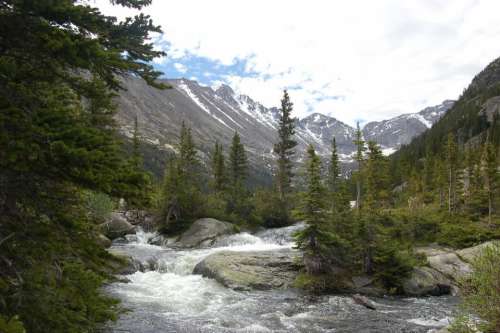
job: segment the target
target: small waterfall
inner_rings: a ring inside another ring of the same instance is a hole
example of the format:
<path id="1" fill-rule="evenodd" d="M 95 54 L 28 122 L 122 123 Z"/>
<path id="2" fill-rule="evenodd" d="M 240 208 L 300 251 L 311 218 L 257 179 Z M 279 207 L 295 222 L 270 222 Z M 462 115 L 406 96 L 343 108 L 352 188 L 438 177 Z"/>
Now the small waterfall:
<path id="1" fill-rule="evenodd" d="M 192 274 L 193 268 L 208 255 L 221 251 L 268 251 L 294 247 L 294 233 L 304 228 L 306 224 L 300 223 L 289 227 L 265 230 L 254 234 L 244 232 L 219 238 L 211 248 L 199 249 L 179 249 L 151 244 L 160 236 L 156 233 L 137 228 L 137 234 L 129 236 L 126 243 L 114 243 L 113 247 L 129 255 L 139 264 L 143 270 L 127 276 L 129 283 L 113 283 L 108 288 L 109 292 L 123 301 L 123 305 L 133 311 L 122 315 L 109 331 L 118 333 L 123 331 L 143 333 L 170 332 L 204 332 L 208 333 L 261 332 L 287 333 L 292 332 L 325 333 L 334 331 L 351 332 L 384 332 L 389 326 L 394 333 L 404 331 L 422 333 L 444 326 L 451 316 L 455 300 L 451 298 L 399 299 L 375 299 L 378 311 L 371 311 L 354 303 L 350 297 L 340 296 L 330 296 L 318 297 L 312 300 L 292 290 L 286 291 L 277 290 L 241 292 L 225 288 L 214 280 Z"/>
<path id="2" fill-rule="evenodd" d="M 270 243 L 282 245 L 294 243 L 294 234 L 299 231 L 303 230 L 306 226 L 306 224 L 302 222 L 290 226 L 281 228 L 269 229 L 259 232 L 255 235 L 267 243 Z"/>
<path id="3" fill-rule="evenodd" d="M 136 243 L 139 244 L 150 244 L 150 241 L 154 238 L 158 236 L 158 233 L 156 232 L 146 232 L 142 227 L 138 227 L 136 233 Z"/>

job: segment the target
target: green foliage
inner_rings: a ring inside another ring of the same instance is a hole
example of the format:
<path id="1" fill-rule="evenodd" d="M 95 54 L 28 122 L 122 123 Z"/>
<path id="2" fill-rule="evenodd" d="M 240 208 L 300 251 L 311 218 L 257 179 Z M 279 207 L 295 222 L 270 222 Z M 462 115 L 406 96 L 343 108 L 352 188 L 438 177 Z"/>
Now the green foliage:
<path id="1" fill-rule="evenodd" d="M 329 272 L 332 263 L 341 264 L 344 258 L 344 249 L 346 246 L 346 242 L 333 232 L 328 219 L 326 189 L 321 180 L 321 162 L 312 145 L 308 147 L 308 158 L 306 168 L 306 191 L 303 195 L 300 210 L 300 216 L 307 225 L 305 229 L 296 234 L 295 238 L 298 248 L 304 251 L 304 265 L 307 273 L 311 275 L 325 273 Z"/>
<path id="2" fill-rule="evenodd" d="M 466 311 L 475 315 L 480 319 L 476 324 L 479 331 L 486 332 L 498 332 L 500 329 L 500 245 L 494 244 L 483 249 L 481 253 L 472 264 L 472 274 L 461 281 L 462 298 L 463 306 Z M 451 332 L 467 332 L 470 328 L 467 321 L 463 321 L 454 322 L 454 326 Z"/>
<path id="3" fill-rule="evenodd" d="M 294 175 L 292 171 L 293 164 L 291 159 L 295 153 L 293 149 L 297 146 L 297 143 L 293 137 L 295 133 L 296 119 L 291 116 L 293 105 L 287 92 L 285 89 L 281 103 L 281 107 L 278 122 L 278 143 L 275 144 L 274 148 L 274 152 L 277 156 L 277 172 L 275 181 L 279 196 L 280 201 L 280 205 L 275 207 L 281 211 L 278 215 L 282 218 L 280 221 L 275 221 L 281 225 L 285 225 L 289 224 L 290 206 L 288 200 L 288 195 L 290 192 L 292 180 Z"/>
<path id="4" fill-rule="evenodd" d="M 436 239 L 439 244 L 450 246 L 454 248 L 463 248 L 477 245 L 483 242 L 494 239 L 500 239 L 500 230 L 491 228 L 485 225 L 482 225 L 476 222 L 471 222 L 466 218 L 462 218 L 460 219 L 446 220 L 441 223 L 439 232 Z"/>
<path id="5" fill-rule="evenodd" d="M 159 74 L 148 64 L 154 57 L 162 55 L 147 41 L 150 33 L 160 31 L 145 14 L 119 22 L 116 18 L 101 14 L 98 9 L 79 1 L 25 1 L 1 0 L 0 5 L 0 158 L 0 284 L 0 330 L 18 332 L 24 327 L 28 332 L 92 332 L 116 315 L 116 302 L 101 294 L 101 286 L 110 276 L 112 257 L 98 245 L 93 227 L 94 218 L 100 219 L 108 207 L 84 199 L 81 191 L 91 191 L 125 199 L 130 203 L 141 203 L 147 200 L 148 175 L 124 154 L 117 136 L 114 119 L 113 90 L 120 90 L 120 76 L 132 73 L 152 84 Z M 117 0 L 112 3 L 139 8 L 151 2 L 147 0 Z M 88 216 L 85 205 L 91 205 L 95 210 Z"/>
<path id="6" fill-rule="evenodd" d="M 288 219 L 287 213 L 282 209 L 282 202 L 280 199 L 279 195 L 276 191 L 265 189 L 257 189 L 253 195 L 252 201 L 255 208 L 255 214 L 261 225 L 267 228 L 272 228 L 281 227 L 284 221 Z M 294 198 L 289 195 L 289 204 L 292 208 L 294 203 Z"/>
<path id="7" fill-rule="evenodd" d="M 116 205 L 112 198 L 108 195 L 102 192 L 84 191 L 83 193 L 83 197 L 85 209 L 88 213 L 90 219 L 96 223 L 103 223 L 110 215 Z"/>
<path id="8" fill-rule="evenodd" d="M 248 162 L 244 146 L 241 142 L 239 134 L 235 131 L 230 149 L 229 160 L 229 180 L 228 189 L 226 193 L 227 203 L 227 212 L 231 217 L 231 219 L 243 222 L 250 217 L 253 209 L 248 199 L 249 197 L 249 192 L 246 185 L 246 181 L 248 169 Z"/>
<path id="9" fill-rule="evenodd" d="M 386 288 L 394 293 L 399 293 L 401 290 L 403 282 L 410 274 L 417 262 L 416 258 L 409 252 L 400 249 L 397 243 L 388 239 L 383 239 L 383 241 L 379 241 L 375 250 L 373 268 L 375 272 L 375 276 L 383 285 Z"/>
<path id="10" fill-rule="evenodd" d="M 201 180 L 200 164 L 196 152 L 190 128 L 183 123 L 180 134 L 179 153 L 174 159 L 170 160 L 166 169 L 162 187 L 162 193 L 159 211 L 159 217 L 162 230 L 167 233 L 176 233 L 184 229 L 197 218 L 201 217 L 204 209 L 204 202 L 201 190 Z"/>
<path id="11" fill-rule="evenodd" d="M 7 318 L 1 315 L 0 316 L 0 332 L 7 333 L 24 333 L 26 332 L 22 323 L 17 316 L 15 316 L 11 318 Z"/>
<path id="12" fill-rule="evenodd" d="M 216 142 L 212 156 L 212 168 L 213 182 L 212 186 L 214 191 L 219 193 L 224 191 L 226 188 L 227 177 L 226 173 L 225 160 L 223 153 L 223 148 L 221 143 Z"/>

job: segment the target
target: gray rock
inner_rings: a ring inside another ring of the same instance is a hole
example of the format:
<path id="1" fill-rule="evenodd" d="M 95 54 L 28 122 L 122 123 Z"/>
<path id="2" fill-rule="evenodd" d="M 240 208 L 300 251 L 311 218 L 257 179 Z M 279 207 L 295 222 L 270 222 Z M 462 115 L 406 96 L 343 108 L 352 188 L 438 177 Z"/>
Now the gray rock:
<path id="1" fill-rule="evenodd" d="M 206 277 L 214 279 L 223 285 L 236 290 L 253 290 L 284 289 L 291 288 L 296 278 L 300 268 L 297 258 L 299 252 L 292 250 L 282 250 L 280 251 L 258 251 L 240 252 L 224 251 L 218 252 L 209 256 L 195 266 L 193 273 L 202 275 Z"/>
<path id="2" fill-rule="evenodd" d="M 112 248 L 107 250 L 120 260 L 114 264 L 114 273 L 121 275 L 129 275 L 139 271 L 145 271 L 145 268 L 140 261 L 131 257 L 131 256 L 117 249 Z"/>
<path id="3" fill-rule="evenodd" d="M 111 245 L 111 240 L 102 234 L 98 234 L 97 237 L 97 242 L 102 246 L 105 248 L 109 248 Z"/>
<path id="4" fill-rule="evenodd" d="M 356 294 L 352 296 L 352 298 L 354 301 L 354 302 L 367 308 L 371 310 L 376 310 L 376 308 L 374 304 L 366 297 L 359 294 Z"/>
<path id="5" fill-rule="evenodd" d="M 135 227 L 126 220 L 123 215 L 119 213 L 113 212 L 107 222 L 100 225 L 99 226 L 100 231 L 108 238 L 111 240 L 130 234 L 135 234 Z"/>
<path id="6" fill-rule="evenodd" d="M 187 231 L 180 236 L 179 240 L 174 244 L 177 246 L 190 248 L 197 247 L 208 247 L 215 243 L 218 237 L 235 233 L 236 230 L 234 225 L 230 223 L 221 221 L 211 218 L 202 218 L 195 221 Z"/>
<path id="7" fill-rule="evenodd" d="M 428 257 L 429 266 L 435 270 L 441 273 L 453 281 L 457 281 L 462 278 L 465 277 L 472 272 L 470 265 L 461 260 L 455 253 L 447 253 Z"/>
<path id="8" fill-rule="evenodd" d="M 405 294 L 411 296 L 426 296 L 430 295 L 435 296 L 450 294 L 453 284 L 451 280 L 439 272 L 429 267 L 416 267 L 413 271 L 410 277 L 403 282 L 403 289 Z"/>
<path id="9" fill-rule="evenodd" d="M 485 248 L 496 242 L 492 241 L 476 246 L 455 251 L 449 248 L 441 247 L 434 245 L 415 249 L 416 252 L 427 256 L 428 266 L 416 267 L 409 278 L 404 281 L 403 286 L 405 294 L 413 296 L 438 295 L 450 294 L 455 295 L 460 293 L 458 286 L 459 280 L 468 276 L 472 271 L 470 264 L 481 252 Z"/>
<path id="10" fill-rule="evenodd" d="M 486 242 L 476 246 L 456 251 L 456 254 L 463 260 L 469 263 L 471 263 L 481 252 L 483 250 L 487 247 L 491 246 L 495 244 L 500 244 L 500 242 L 496 241 L 489 241 L 491 242 Z"/>
<path id="11" fill-rule="evenodd" d="M 275 107 L 267 107 L 247 96 L 236 93 L 229 87 L 224 85 L 215 90 L 191 80 L 181 79 L 164 81 L 174 89 L 160 90 L 149 86 L 141 79 L 129 76 L 122 79 L 124 89 L 116 99 L 118 110 L 116 117 L 121 133 L 130 138 L 133 132 L 135 118 L 137 115 L 142 131 L 142 139 L 160 150 L 157 154 L 175 151 L 175 144 L 178 139 L 176 135 L 179 131 L 183 121 L 192 128 L 193 135 L 200 147 L 211 147 L 216 140 L 225 146 L 229 146 L 235 129 L 237 129 L 243 141 L 248 148 L 248 157 L 250 164 L 259 169 L 271 171 L 269 165 L 273 165 L 274 159 L 272 154 L 278 122 L 279 110 Z M 297 121 L 296 132 L 297 150 L 297 160 L 302 159 L 308 143 L 312 142 L 320 156 L 329 156 L 331 152 L 331 137 L 336 136 L 338 152 L 345 156 L 342 162 L 352 162 L 351 154 L 355 151 L 354 139 L 355 129 L 348 125 L 332 117 L 316 113 Z M 440 105 L 423 110 L 417 114 L 405 115 L 382 122 L 367 124 L 363 130 L 365 139 L 375 140 L 385 148 L 397 148 L 425 130 L 431 124 L 437 121 L 453 102 L 446 101 Z M 207 162 L 209 158 L 208 151 L 200 151 L 200 157 Z"/>

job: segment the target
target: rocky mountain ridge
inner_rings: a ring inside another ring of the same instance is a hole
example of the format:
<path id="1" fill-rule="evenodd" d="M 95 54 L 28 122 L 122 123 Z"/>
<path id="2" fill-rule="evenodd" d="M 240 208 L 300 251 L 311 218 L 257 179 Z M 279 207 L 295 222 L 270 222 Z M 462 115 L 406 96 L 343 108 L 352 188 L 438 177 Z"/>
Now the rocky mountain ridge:
<path id="1" fill-rule="evenodd" d="M 129 77 L 122 80 L 126 89 L 117 97 L 118 111 L 116 118 L 122 132 L 127 138 L 132 136 L 134 119 L 137 115 L 142 139 L 163 150 L 174 151 L 180 127 L 183 121 L 192 128 L 202 159 L 206 159 L 216 140 L 228 148 L 235 130 L 239 133 L 247 149 L 251 164 L 257 168 L 263 166 L 269 170 L 273 164 L 273 146 L 276 141 L 276 132 L 278 124 L 279 110 L 275 107 L 268 108 L 248 96 L 235 93 L 231 87 L 222 85 L 215 89 L 187 79 L 176 79 L 166 81 L 174 88 L 166 90 L 158 90 L 149 86 L 139 78 Z M 353 143 L 355 132 L 354 128 L 334 118 L 323 114 L 315 113 L 297 121 L 296 138 L 298 143 L 297 160 L 301 161 L 307 145 L 312 142 L 320 155 L 326 158 L 330 153 L 331 139 L 336 136 L 340 160 L 346 164 L 351 163 L 355 148 Z M 446 101 L 439 105 L 427 108 L 417 113 L 402 115 L 388 120 L 367 123 L 363 130 L 364 139 L 375 141 L 382 145 L 385 153 L 392 152 L 428 128 L 435 122 L 453 105 L 453 101 Z"/>

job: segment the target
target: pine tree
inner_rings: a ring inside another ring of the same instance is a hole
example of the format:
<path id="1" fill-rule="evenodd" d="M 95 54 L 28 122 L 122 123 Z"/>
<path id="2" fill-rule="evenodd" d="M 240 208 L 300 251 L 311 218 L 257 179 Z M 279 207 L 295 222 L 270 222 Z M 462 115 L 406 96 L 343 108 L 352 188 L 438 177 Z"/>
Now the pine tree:
<path id="1" fill-rule="evenodd" d="M 179 224 L 189 223 L 198 217 L 203 208 L 201 196 L 201 181 L 199 171 L 199 161 L 190 128 L 183 122 L 181 127 L 180 136 L 178 147 L 179 154 L 169 162 L 165 171 L 163 186 L 162 204 L 160 210 L 160 215 L 163 226 L 167 232 L 177 230 Z"/>
<path id="2" fill-rule="evenodd" d="M 180 138 L 179 151 L 179 161 L 182 174 L 183 172 L 187 177 L 194 176 L 195 171 L 198 166 L 199 162 L 196 155 L 197 155 L 191 131 L 191 128 L 186 126 L 184 120 L 181 126 Z M 194 181 L 196 177 L 189 178 Z"/>
<path id="3" fill-rule="evenodd" d="M 436 186 L 438 190 L 439 203 L 439 207 L 442 209 L 444 207 L 445 203 L 445 196 L 447 184 L 447 176 L 445 162 L 440 159 L 441 158 L 436 158 L 434 162 L 434 179 Z"/>
<path id="4" fill-rule="evenodd" d="M 382 208 L 387 207 L 388 204 L 389 194 L 387 190 L 389 186 L 388 165 L 386 157 L 382 153 L 380 148 L 374 141 L 368 141 L 368 154 L 366 164 L 366 180 L 365 178 L 366 186 L 366 206 L 373 211 Z"/>
<path id="5" fill-rule="evenodd" d="M 223 149 L 222 144 L 220 144 L 216 141 L 213 152 L 212 157 L 213 186 L 215 193 L 221 193 L 225 188 L 226 177 L 225 170 L 225 159 L 223 153 Z"/>
<path id="6" fill-rule="evenodd" d="M 331 145 L 331 150 L 332 150 L 331 154 L 329 167 L 328 172 L 328 180 L 329 190 L 334 193 L 337 189 L 340 175 L 340 168 L 338 155 L 337 150 L 336 140 L 334 136 Z"/>
<path id="7" fill-rule="evenodd" d="M 97 243 L 95 221 L 86 214 L 82 193 L 90 190 L 130 201 L 142 197 L 145 177 L 134 172 L 129 159 L 121 150 L 113 116 L 115 110 L 112 97 L 120 88 L 123 75 L 135 75 L 156 86 L 155 79 L 161 74 L 150 66 L 152 59 L 164 54 L 154 50 L 149 40 L 151 32 L 162 32 L 144 13 L 122 20 L 103 14 L 88 1 L 23 1 L 1 0 L 0 5 L 0 234 L 1 249 L 0 272 L 0 312 L 19 319 L 19 331 L 40 332 L 94 332 L 102 324 L 115 317 L 116 302 L 101 292 L 104 281 L 109 281 L 111 255 Z M 151 2 L 146 0 L 118 0 L 111 4 L 140 9 Z"/>
<path id="8" fill-rule="evenodd" d="M 446 147 L 446 164 L 448 180 L 448 212 L 451 213 L 455 211 L 456 207 L 456 189 L 457 173 L 458 165 L 457 167 L 458 159 L 458 152 L 457 147 L 453 133 L 449 133 L 447 138 Z"/>
<path id="9" fill-rule="evenodd" d="M 293 108 L 293 104 L 291 101 L 287 91 L 285 89 L 281 103 L 281 107 L 278 122 L 278 142 L 274 147 L 274 151 L 277 156 L 277 167 L 276 184 L 280 200 L 283 219 L 285 224 L 288 222 L 289 216 L 289 204 L 288 195 L 290 191 L 293 176 L 292 167 L 293 167 L 291 158 L 294 154 L 294 149 L 298 143 L 293 138 L 295 131 L 295 120 L 291 115 Z"/>
<path id="10" fill-rule="evenodd" d="M 356 208 L 358 212 L 360 211 L 361 203 L 362 179 L 362 169 L 363 165 L 364 153 L 366 150 L 365 143 L 360 127 L 359 122 L 357 122 L 357 128 L 356 128 L 354 144 L 356 145 L 356 154 L 355 159 L 357 163 L 357 170 L 355 174 L 356 184 Z"/>
<path id="11" fill-rule="evenodd" d="M 244 146 L 241 142 L 239 134 L 235 131 L 230 149 L 229 160 L 229 174 L 228 207 L 228 213 L 233 214 L 241 218 L 247 215 L 246 202 L 248 195 L 246 187 L 246 182 L 248 163 Z"/>
<path id="12" fill-rule="evenodd" d="M 492 221 L 492 217 L 494 209 L 494 199 L 498 192 L 499 175 L 498 168 L 498 163 L 497 159 L 496 150 L 493 144 L 488 140 L 485 145 L 483 156 L 483 165 L 485 184 L 485 189 L 487 194 L 488 204 L 488 222 L 491 226 Z"/>
<path id="13" fill-rule="evenodd" d="M 360 217 L 359 235 L 361 242 L 363 261 L 363 266 L 365 273 L 372 273 L 373 269 L 375 246 L 376 238 L 374 220 L 380 212 L 382 208 L 387 207 L 389 197 L 388 188 L 389 182 L 387 161 L 380 148 L 375 142 L 369 140 L 367 159 L 365 163 L 365 204 L 362 209 L 365 210 L 364 216 Z"/>
<path id="14" fill-rule="evenodd" d="M 336 201 L 339 199 L 339 193 L 337 193 L 339 189 L 340 166 L 338 157 L 336 141 L 335 137 L 333 137 L 331 145 L 332 150 L 330 160 L 328 171 L 328 187 L 331 194 L 332 202 L 332 210 L 336 209 L 337 203 Z"/>
<path id="15" fill-rule="evenodd" d="M 229 162 L 231 187 L 237 187 L 242 186 L 245 182 L 247 175 L 247 171 L 248 165 L 247 158 L 244 146 L 241 141 L 239 134 L 235 131 L 230 149 Z"/>
<path id="16" fill-rule="evenodd" d="M 304 263 L 308 274 L 313 274 L 326 273 L 329 269 L 329 258 L 328 256 L 332 243 L 336 241 L 335 235 L 331 234 L 328 229 L 327 219 L 326 198 L 326 189 L 321 180 L 321 162 L 312 145 L 309 145 L 307 152 L 306 179 L 306 189 L 301 208 L 301 216 L 308 226 L 296 235 L 297 248 L 304 250 Z"/>

